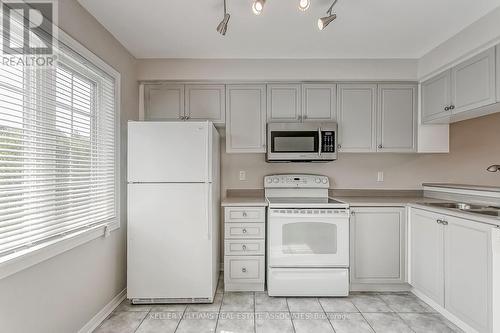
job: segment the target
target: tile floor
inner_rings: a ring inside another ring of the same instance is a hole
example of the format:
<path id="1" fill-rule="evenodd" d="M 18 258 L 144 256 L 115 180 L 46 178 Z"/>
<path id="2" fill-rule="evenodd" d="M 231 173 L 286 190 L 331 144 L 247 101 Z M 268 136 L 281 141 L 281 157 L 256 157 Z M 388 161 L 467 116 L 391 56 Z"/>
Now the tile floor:
<path id="1" fill-rule="evenodd" d="M 355 293 L 346 298 L 275 298 L 267 296 L 267 292 L 223 292 L 223 282 L 220 278 L 214 304 L 132 305 L 126 300 L 93 332 L 100 333 L 202 333 L 206 332 L 235 333 L 334 333 L 361 333 L 366 332 L 401 333 L 405 332 L 428 333 L 463 332 L 454 325 L 410 293 Z"/>

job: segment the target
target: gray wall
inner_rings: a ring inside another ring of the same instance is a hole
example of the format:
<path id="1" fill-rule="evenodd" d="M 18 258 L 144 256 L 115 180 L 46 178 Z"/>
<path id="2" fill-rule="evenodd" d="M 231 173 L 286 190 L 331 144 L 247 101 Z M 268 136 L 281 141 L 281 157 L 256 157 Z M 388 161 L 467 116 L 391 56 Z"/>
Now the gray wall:
<path id="1" fill-rule="evenodd" d="M 0 281 L 0 332 L 36 332 L 65 333 L 78 331 L 84 325 L 126 286 L 126 189 L 125 185 L 126 173 L 126 120 L 138 118 L 138 88 L 136 80 L 136 61 L 120 43 L 74 0 L 59 0 L 59 25 L 64 31 L 84 45 L 121 73 L 121 91 L 122 101 L 121 105 L 122 175 L 122 227 L 107 238 L 99 238 L 8 277 Z"/>

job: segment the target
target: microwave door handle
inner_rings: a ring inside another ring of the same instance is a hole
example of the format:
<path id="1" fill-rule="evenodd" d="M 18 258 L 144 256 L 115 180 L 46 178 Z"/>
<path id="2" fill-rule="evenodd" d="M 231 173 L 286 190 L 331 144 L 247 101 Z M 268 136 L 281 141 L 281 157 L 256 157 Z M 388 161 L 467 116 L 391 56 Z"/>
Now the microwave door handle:
<path id="1" fill-rule="evenodd" d="M 318 152 L 318 156 L 321 157 L 322 147 L 322 139 L 321 128 L 318 128 L 318 135 L 319 145 Z"/>

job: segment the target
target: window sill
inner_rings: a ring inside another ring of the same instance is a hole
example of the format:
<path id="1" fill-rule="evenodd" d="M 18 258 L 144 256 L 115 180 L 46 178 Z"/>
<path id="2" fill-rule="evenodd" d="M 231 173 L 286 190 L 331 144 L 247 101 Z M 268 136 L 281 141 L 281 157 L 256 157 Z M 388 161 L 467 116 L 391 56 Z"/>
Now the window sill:
<path id="1" fill-rule="evenodd" d="M 0 280 L 28 268 L 58 255 L 100 237 L 107 237 L 105 224 L 88 229 L 42 244 L 33 247 L 23 251 L 18 252 L 0 259 Z M 116 230 L 121 226 L 117 220 L 115 223 L 108 224 L 109 232 Z"/>

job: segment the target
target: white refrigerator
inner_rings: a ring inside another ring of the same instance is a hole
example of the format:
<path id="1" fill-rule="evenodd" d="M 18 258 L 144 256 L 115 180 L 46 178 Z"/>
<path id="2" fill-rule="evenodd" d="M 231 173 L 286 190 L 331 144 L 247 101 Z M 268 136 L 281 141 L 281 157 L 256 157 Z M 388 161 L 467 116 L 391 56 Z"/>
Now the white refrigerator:
<path id="1" fill-rule="evenodd" d="M 217 286 L 219 271 L 219 218 L 220 192 L 219 177 L 220 171 L 219 134 L 211 122 L 128 122 L 128 226 L 127 259 L 127 297 L 134 303 L 177 303 L 212 302 Z"/>

